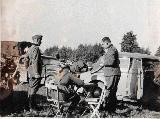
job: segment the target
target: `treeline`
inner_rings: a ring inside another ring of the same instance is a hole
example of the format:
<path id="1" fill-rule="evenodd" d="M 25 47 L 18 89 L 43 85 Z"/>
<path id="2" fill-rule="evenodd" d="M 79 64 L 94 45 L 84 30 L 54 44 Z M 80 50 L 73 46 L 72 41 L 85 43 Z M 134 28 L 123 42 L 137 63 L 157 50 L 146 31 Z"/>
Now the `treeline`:
<path id="1" fill-rule="evenodd" d="M 103 49 L 100 44 L 91 45 L 81 44 L 80 44 L 77 49 L 71 49 L 73 48 L 63 46 L 62 48 L 57 47 L 59 46 L 54 46 L 46 49 L 44 52 L 45 55 L 56 57 L 58 53 L 59 54 L 59 58 L 61 59 L 74 61 L 81 60 L 88 62 L 96 62 L 99 57 L 103 55 L 104 52 Z M 140 47 L 137 41 L 136 35 L 131 31 L 124 34 L 124 35 L 120 44 L 121 44 L 121 52 L 127 52 L 136 53 L 134 52 L 145 54 L 149 54 L 151 53 L 149 49 L 150 48 L 146 48 Z M 156 53 L 157 56 L 160 56 L 160 48 L 159 48 Z"/>
<path id="2" fill-rule="evenodd" d="M 159 46 L 157 51 L 156 52 L 155 56 L 159 56 L 160 58 L 160 46 Z"/>
<path id="3" fill-rule="evenodd" d="M 57 47 L 59 46 L 54 46 L 46 49 L 44 52 L 44 54 L 50 56 L 57 57 L 57 54 L 59 54 L 59 58 L 61 59 L 75 61 L 82 60 L 86 62 L 95 62 L 97 61 L 99 57 L 103 55 L 103 49 L 100 44 L 90 45 L 86 45 L 80 44 L 77 49 L 71 49 L 73 48 L 63 46 L 62 48 Z"/>

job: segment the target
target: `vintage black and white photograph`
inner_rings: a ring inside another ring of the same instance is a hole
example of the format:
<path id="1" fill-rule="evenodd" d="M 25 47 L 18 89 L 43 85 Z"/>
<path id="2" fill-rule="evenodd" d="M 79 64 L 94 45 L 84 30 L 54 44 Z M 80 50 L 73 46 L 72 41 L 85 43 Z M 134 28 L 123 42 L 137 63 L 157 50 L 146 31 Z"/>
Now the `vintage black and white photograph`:
<path id="1" fill-rule="evenodd" d="M 0 117 L 36 117 L 59 118 L 160 118 L 160 0 L 0 0 L 0 46 L 0 99 Z"/>

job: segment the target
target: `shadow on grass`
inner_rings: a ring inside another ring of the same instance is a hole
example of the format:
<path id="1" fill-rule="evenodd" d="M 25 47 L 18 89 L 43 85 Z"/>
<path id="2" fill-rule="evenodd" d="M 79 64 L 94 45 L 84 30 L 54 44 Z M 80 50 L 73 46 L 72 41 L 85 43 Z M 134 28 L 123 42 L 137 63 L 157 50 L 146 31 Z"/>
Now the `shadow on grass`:
<path id="1" fill-rule="evenodd" d="M 151 102 L 143 103 L 142 106 L 143 104 L 143 109 L 149 109 L 147 110 L 153 111 L 160 112 L 160 102 L 152 101 Z"/>
<path id="2" fill-rule="evenodd" d="M 23 116 L 24 110 L 30 109 L 28 107 L 28 93 L 25 91 L 14 91 L 11 95 L 0 104 L 0 116 L 4 117 L 7 116 Z M 36 94 L 38 95 L 36 95 L 37 99 L 36 97 L 36 102 L 38 105 L 42 103 L 45 103 L 46 101 L 46 97 L 41 95 Z"/>
<path id="3" fill-rule="evenodd" d="M 37 93 L 39 93 L 36 95 L 37 99 L 36 102 L 40 108 L 41 109 L 37 111 L 36 114 L 32 114 L 24 111 L 25 110 L 28 108 L 28 100 L 27 85 L 21 85 L 23 86 L 19 86 L 19 91 L 15 91 L 4 101 L 0 104 L 0 116 L 4 117 L 8 116 L 13 117 L 23 117 L 21 116 L 28 117 L 43 117 L 47 115 L 47 112 L 50 104 L 47 102 L 45 94 L 45 90 L 44 86 L 41 87 Z M 143 109 L 145 109 L 157 111 L 157 110 L 156 106 L 153 106 L 153 102 L 155 102 L 156 101 L 152 100 L 150 105 L 144 105 L 142 107 L 142 102 L 127 102 L 119 101 L 117 105 L 117 108 L 118 112 L 112 117 L 121 117 L 119 118 L 126 117 L 126 118 L 129 117 L 135 116 L 140 114 L 138 113 L 141 113 Z M 156 105 L 155 103 L 154 105 Z"/>
<path id="4" fill-rule="evenodd" d="M 142 102 L 142 100 L 138 100 L 137 102 L 129 102 L 129 101 L 127 102 L 119 101 L 117 105 L 117 109 L 118 111 L 117 115 L 119 115 L 121 117 L 126 117 L 124 118 L 131 117 L 137 117 L 143 114 L 144 110 L 153 111 L 155 113 L 160 111 L 160 102 L 159 104 L 155 102 L 157 101 L 153 100 L 155 101 L 152 100 L 151 102 L 147 102 L 147 103 Z"/>

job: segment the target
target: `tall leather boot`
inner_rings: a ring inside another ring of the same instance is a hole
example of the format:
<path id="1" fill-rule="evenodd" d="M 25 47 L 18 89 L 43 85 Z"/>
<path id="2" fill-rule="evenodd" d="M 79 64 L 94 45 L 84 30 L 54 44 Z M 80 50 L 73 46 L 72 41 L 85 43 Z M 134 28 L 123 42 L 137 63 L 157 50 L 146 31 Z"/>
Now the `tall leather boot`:
<path id="1" fill-rule="evenodd" d="M 32 96 L 30 95 L 28 100 L 29 102 L 29 107 L 31 111 L 33 107 L 32 106 Z"/>
<path id="2" fill-rule="evenodd" d="M 29 106 L 30 110 L 34 110 L 34 97 L 35 96 L 31 95 L 29 97 Z"/>
<path id="3" fill-rule="evenodd" d="M 26 99 L 25 108 L 24 106 L 25 110 L 29 111 L 30 109 L 30 105 L 29 101 L 30 103 L 29 98 Z"/>
<path id="4" fill-rule="evenodd" d="M 37 96 L 33 95 L 32 94 L 31 101 L 31 105 L 32 109 L 36 110 L 40 110 L 40 109 L 37 104 L 37 100 L 36 102 L 37 98 Z"/>
<path id="5" fill-rule="evenodd" d="M 37 115 L 37 110 L 36 112 L 35 107 L 34 96 L 32 95 L 30 96 L 29 97 L 29 102 L 30 114 L 32 114 L 32 116 L 35 115 Z"/>

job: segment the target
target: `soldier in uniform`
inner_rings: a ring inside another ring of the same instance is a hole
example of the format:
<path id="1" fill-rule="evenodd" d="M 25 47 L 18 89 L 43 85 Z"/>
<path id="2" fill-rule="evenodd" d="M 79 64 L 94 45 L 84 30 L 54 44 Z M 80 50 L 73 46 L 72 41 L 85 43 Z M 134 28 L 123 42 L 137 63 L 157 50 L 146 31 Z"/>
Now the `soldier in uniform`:
<path id="1" fill-rule="evenodd" d="M 67 102 L 71 102 L 71 104 L 68 110 L 69 113 L 71 114 L 75 108 L 77 104 L 78 104 L 80 100 L 80 96 L 75 92 L 74 87 L 75 86 L 76 86 L 80 87 L 84 85 L 84 82 L 79 78 L 78 78 L 70 72 L 70 67 L 66 65 L 65 65 L 63 66 L 62 66 L 60 71 L 60 75 L 58 79 L 59 80 L 55 80 L 55 84 L 57 84 L 60 91 L 60 95 L 61 99 L 59 100 L 63 100 Z"/>
<path id="2" fill-rule="evenodd" d="M 103 56 L 100 58 L 102 58 L 100 64 L 99 64 L 102 69 L 103 69 L 106 82 L 107 82 L 106 90 L 105 107 L 109 112 L 111 112 L 115 111 L 116 103 L 117 100 L 116 95 L 118 83 L 120 79 L 121 73 L 119 65 L 120 64 L 118 51 L 117 50 L 113 45 L 111 42 L 110 38 L 108 37 L 104 37 L 102 40 L 101 44 L 105 52 Z M 95 72 L 90 72 L 93 73 Z"/>
<path id="3" fill-rule="evenodd" d="M 29 102 L 29 106 L 31 110 L 36 108 L 35 99 L 36 98 L 35 95 L 39 88 L 41 80 L 42 63 L 41 54 L 39 47 L 41 45 L 41 41 L 43 36 L 41 35 L 34 35 L 32 38 L 33 42 L 31 47 L 30 47 L 26 56 L 27 58 L 28 56 L 29 62 L 28 70 L 29 80 L 29 87 L 28 92 Z"/>

